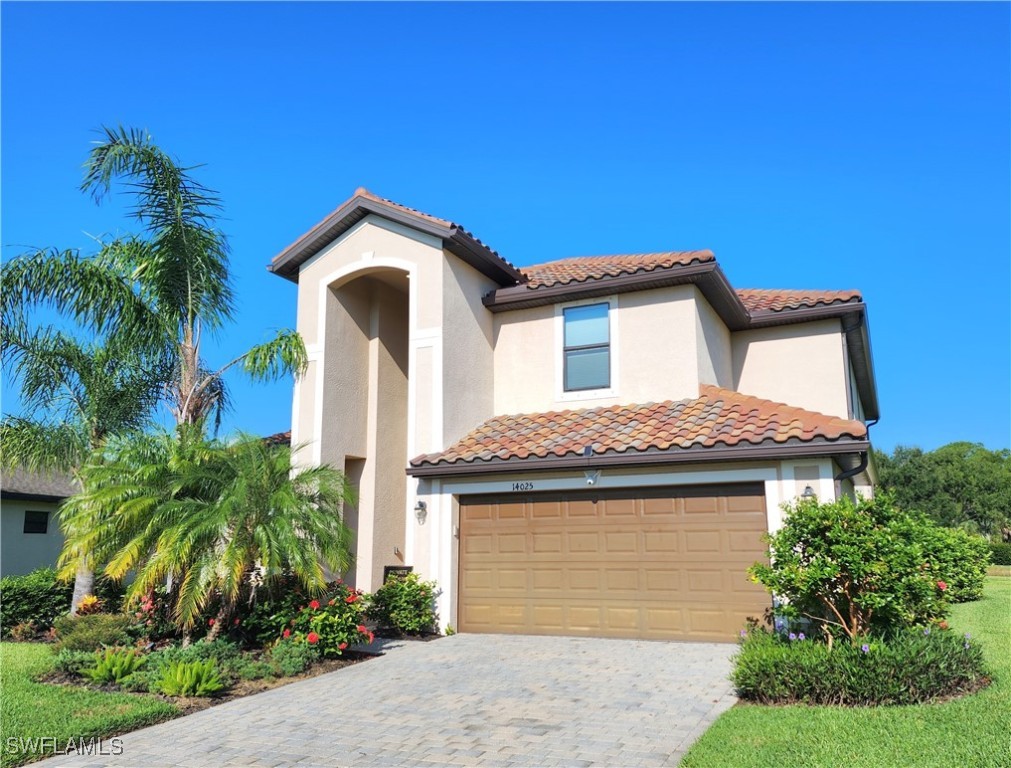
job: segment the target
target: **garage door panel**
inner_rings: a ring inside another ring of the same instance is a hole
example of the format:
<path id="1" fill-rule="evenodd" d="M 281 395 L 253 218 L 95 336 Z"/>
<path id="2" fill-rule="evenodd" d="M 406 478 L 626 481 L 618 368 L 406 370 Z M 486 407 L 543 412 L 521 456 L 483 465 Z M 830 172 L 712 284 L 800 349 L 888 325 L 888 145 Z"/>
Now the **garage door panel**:
<path id="1" fill-rule="evenodd" d="M 658 639 L 735 640 L 747 617 L 760 616 L 770 601 L 763 589 L 747 580 L 746 568 L 764 556 L 765 501 L 754 485 L 742 488 L 645 489 L 640 491 L 577 492 L 497 500 L 460 500 L 460 631 L 587 635 Z"/>

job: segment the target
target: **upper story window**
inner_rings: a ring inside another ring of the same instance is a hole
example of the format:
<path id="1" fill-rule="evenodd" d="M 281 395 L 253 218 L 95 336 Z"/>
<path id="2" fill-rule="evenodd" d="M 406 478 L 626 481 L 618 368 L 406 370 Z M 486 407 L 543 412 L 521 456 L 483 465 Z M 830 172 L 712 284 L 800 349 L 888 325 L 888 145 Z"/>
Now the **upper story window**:
<path id="1" fill-rule="evenodd" d="M 49 513 L 45 511 L 40 511 L 26 510 L 24 520 L 23 533 L 28 534 L 46 534 L 48 531 L 48 521 Z"/>
<path id="2" fill-rule="evenodd" d="M 563 365 L 564 391 L 569 392 L 588 390 L 606 389 L 611 386 L 609 303 L 600 303 L 565 308 L 563 312 Z"/>

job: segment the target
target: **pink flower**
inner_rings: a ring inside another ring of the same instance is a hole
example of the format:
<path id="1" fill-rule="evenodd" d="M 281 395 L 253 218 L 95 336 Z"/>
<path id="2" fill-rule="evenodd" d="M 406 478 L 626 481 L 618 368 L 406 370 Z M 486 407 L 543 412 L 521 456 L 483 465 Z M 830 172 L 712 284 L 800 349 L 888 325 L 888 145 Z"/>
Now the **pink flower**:
<path id="1" fill-rule="evenodd" d="M 320 638 L 318 634 L 314 632 L 310 632 L 307 636 L 307 642 L 310 644 L 314 644 L 318 643 Z"/>
<path id="2" fill-rule="evenodd" d="M 308 603 L 310 609 L 314 610 L 318 610 L 320 608 L 320 604 L 319 601 L 314 599 Z"/>
<path id="3" fill-rule="evenodd" d="M 208 625 L 213 627 L 214 626 L 216 622 L 214 618 L 210 618 L 208 621 Z"/>
<path id="4" fill-rule="evenodd" d="M 357 595 L 352 593 L 344 599 L 347 604 L 351 604 L 357 601 Z"/>
<path id="5" fill-rule="evenodd" d="M 937 581 L 937 586 L 941 591 L 945 591 L 947 589 L 948 585 L 943 581 Z"/>
<path id="6" fill-rule="evenodd" d="M 345 642 L 341 642 L 340 644 L 339 642 L 339 650 L 345 650 L 348 646 L 349 645 Z"/>
<path id="7" fill-rule="evenodd" d="M 282 634 L 284 638 L 289 638 L 291 635 L 291 630 L 287 628 L 285 628 Z"/>
<path id="8" fill-rule="evenodd" d="M 328 606 L 331 606 L 335 605 L 335 599 L 330 599 L 328 602 Z"/>
<path id="9" fill-rule="evenodd" d="M 364 634 L 368 632 L 367 628 L 363 625 L 358 625 L 356 628 L 358 632 Z"/>

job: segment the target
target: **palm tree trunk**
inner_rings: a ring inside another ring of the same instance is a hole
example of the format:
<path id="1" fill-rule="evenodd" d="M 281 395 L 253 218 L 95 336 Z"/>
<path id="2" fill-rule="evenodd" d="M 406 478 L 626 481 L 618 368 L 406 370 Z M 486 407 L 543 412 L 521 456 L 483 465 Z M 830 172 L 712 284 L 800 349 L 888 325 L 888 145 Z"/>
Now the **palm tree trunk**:
<path id="1" fill-rule="evenodd" d="M 231 612 L 231 607 L 227 602 L 223 602 L 206 637 L 207 642 L 213 642 L 221 633 L 225 627 L 225 624 Z"/>
<path id="2" fill-rule="evenodd" d="M 73 594 L 70 609 L 70 615 L 76 615 L 78 605 L 85 596 L 94 594 L 94 572 L 82 562 L 78 567 L 75 578 Z"/>

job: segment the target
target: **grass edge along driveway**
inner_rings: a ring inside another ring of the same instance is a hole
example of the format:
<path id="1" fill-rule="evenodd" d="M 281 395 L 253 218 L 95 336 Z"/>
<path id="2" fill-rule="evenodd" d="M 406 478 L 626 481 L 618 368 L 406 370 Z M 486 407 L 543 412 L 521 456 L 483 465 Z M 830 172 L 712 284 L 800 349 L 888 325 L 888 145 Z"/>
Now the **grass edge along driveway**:
<path id="1" fill-rule="evenodd" d="M 682 768 L 738 768 L 799 765 L 809 768 L 894 768 L 898 766 L 986 768 L 1011 765 L 1011 575 L 990 575 L 981 601 L 954 605 L 949 620 L 953 632 L 969 632 L 982 645 L 993 683 L 982 692 L 949 702 L 907 706 L 854 708 L 818 706 L 768 706 L 740 703 L 723 714 L 690 750 L 681 764 Z"/>
<path id="2" fill-rule="evenodd" d="M 154 696 L 93 690 L 83 687 L 54 685 L 35 682 L 34 678 L 48 671 L 53 665 L 52 647 L 44 644 L 0 642 L 0 684 L 3 688 L 0 703 L 0 767 L 8 768 L 52 755 L 52 746 L 44 754 L 25 745 L 28 740 L 41 737 L 53 737 L 62 750 L 70 738 L 76 740 L 113 736 L 167 719 L 178 713 L 176 706 Z M 108 741 L 105 746 L 106 752 L 112 748 Z"/>

